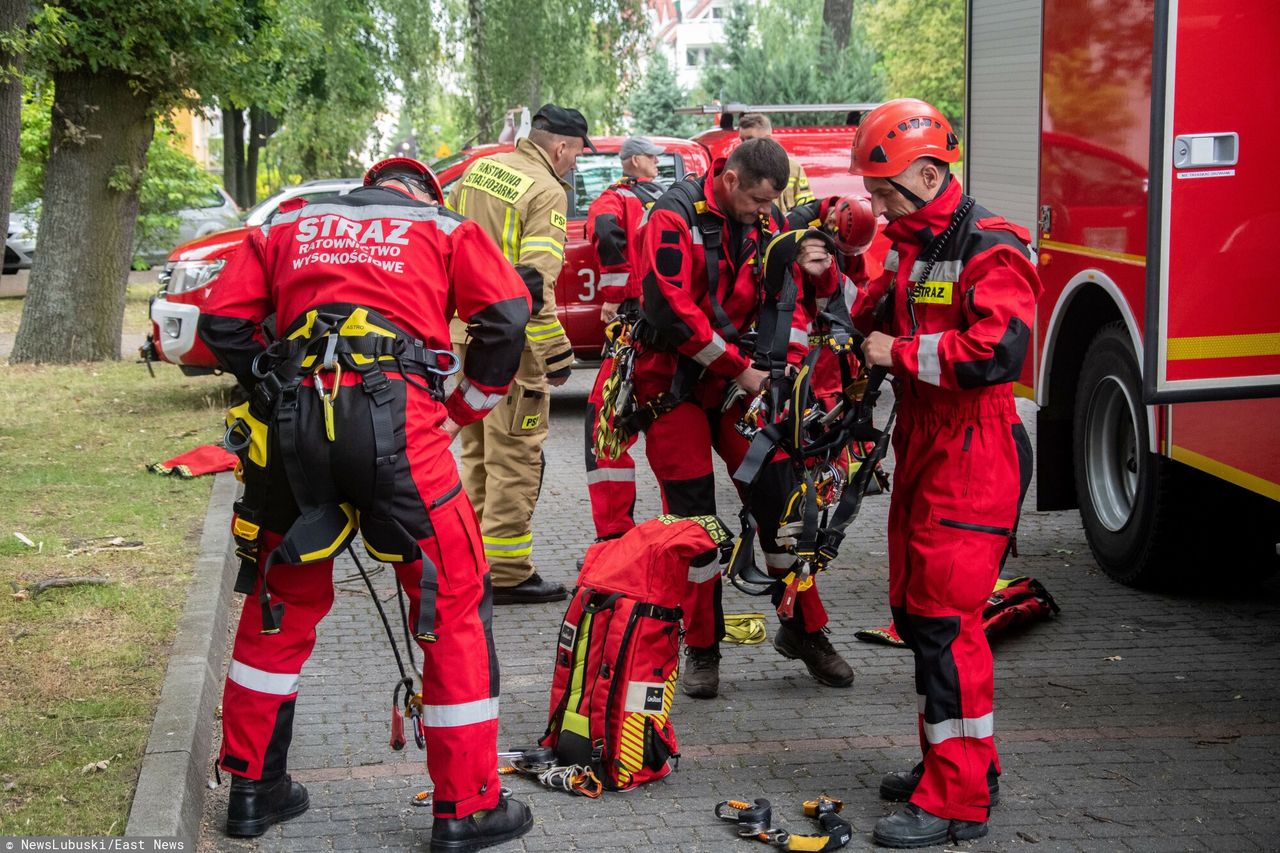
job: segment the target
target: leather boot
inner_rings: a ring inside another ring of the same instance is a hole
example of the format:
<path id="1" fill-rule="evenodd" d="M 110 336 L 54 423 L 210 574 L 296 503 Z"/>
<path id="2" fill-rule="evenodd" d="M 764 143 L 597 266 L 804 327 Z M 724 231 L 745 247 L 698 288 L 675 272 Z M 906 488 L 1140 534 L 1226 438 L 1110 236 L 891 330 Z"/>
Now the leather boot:
<path id="1" fill-rule="evenodd" d="M 444 853 L 448 851 L 472 851 L 503 843 L 525 834 L 533 826 L 533 819 L 530 809 L 522 802 L 513 798 L 504 788 L 499 802 L 493 809 L 475 813 L 464 818 L 448 818 L 436 817 L 433 822 L 430 844 L 431 853 Z"/>
<path id="2" fill-rule="evenodd" d="M 922 761 L 908 771 L 896 771 L 885 774 L 880 784 L 880 795 L 881 799 L 893 802 L 905 802 L 909 800 L 914 792 L 923 774 L 924 766 Z M 1000 789 L 998 778 L 991 778 L 989 782 L 990 807 L 998 805 L 1000 794 Z"/>
<path id="3" fill-rule="evenodd" d="M 562 584 L 545 580 L 536 571 L 528 579 L 513 587 L 493 587 L 493 601 L 494 605 L 541 603 L 561 601 L 567 598 L 568 592 Z"/>
<path id="4" fill-rule="evenodd" d="M 226 829 L 227 835 L 235 837 L 255 837 L 260 835 L 273 824 L 293 818 L 305 812 L 309 806 L 309 796 L 304 786 L 296 782 L 286 773 L 271 779 L 253 780 L 233 775 L 230 790 Z"/>
<path id="5" fill-rule="evenodd" d="M 705 648 L 686 647 L 686 664 L 681 677 L 681 686 L 684 693 L 693 698 L 709 699 L 718 696 L 720 655 L 717 645 Z"/>
<path id="6" fill-rule="evenodd" d="M 987 823 L 956 820 L 935 816 L 913 804 L 909 804 L 901 810 L 878 821 L 873 832 L 873 840 L 877 845 L 896 848 L 914 848 L 984 837 L 988 831 Z"/>
<path id="7" fill-rule="evenodd" d="M 774 648 L 786 658 L 801 660 L 814 678 L 824 685 L 841 688 L 850 686 L 854 680 L 854 671 L 832 646 L 827 637 L 825 629 L 808 633 L 802 633 L 781 624 L 774 638 Z"/>

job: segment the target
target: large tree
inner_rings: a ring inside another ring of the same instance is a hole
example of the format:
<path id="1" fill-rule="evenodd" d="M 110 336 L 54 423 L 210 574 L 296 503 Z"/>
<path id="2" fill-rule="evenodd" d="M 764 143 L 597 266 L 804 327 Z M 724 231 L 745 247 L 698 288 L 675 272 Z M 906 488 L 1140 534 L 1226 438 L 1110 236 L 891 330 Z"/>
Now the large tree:
<path id="1" fill-rule="evenodd" d="M 11 361 L 20 362 L 66 362 L 118 358 L 126 286 L 142 176 L 157 117 L 176 107 L 198 102 L 198 93 L 218 91 L 228 70 L 251 45 L 253 16 L 270 13 L 271 0 L 60 0 L 43 4 L 35 16 L 38 38 L 30 58 L 45 68 L 54 87 L 52 125 L 39 231 L 41 250 L 37 252 Z"/>
<path id="2" fill-rule="evenodd" d="M 0 222 L 7 225 L 14 178 L 19 162 L 23 80 L 22 68 L 27 48 L 26 29 L 30 6 L 29 0 L 0 0 Z"/>
<path id="3" fill-rule="evenodd" d="M 725 45 L 717 49 L 701 83 L 708 94 L 726 103 L 736 102 L 749 104 L 866 102 L 880 99 L 883 84 L 873 69 L 874 57 L 859 27 L 850 24 L 851 34 L 841 48 L 823 18 L 827 3 L 822 0 L 797 0 L 793 2 L 752 5 L 738 0 L 729 8 Z M 784 125 L 844 120 L 844 115 L 778 114 L 772 116 L 774 123 Z"/>
<path id="4" fill-rule="evenodd" d="M 930 102 L 947 115 L 958 128 L 963 119 L 965 0 L 868 0 L 863 18 L 869 37 L 881 56 L 880 66 L 885 76 L 887 97 L 916 97 Z"/>

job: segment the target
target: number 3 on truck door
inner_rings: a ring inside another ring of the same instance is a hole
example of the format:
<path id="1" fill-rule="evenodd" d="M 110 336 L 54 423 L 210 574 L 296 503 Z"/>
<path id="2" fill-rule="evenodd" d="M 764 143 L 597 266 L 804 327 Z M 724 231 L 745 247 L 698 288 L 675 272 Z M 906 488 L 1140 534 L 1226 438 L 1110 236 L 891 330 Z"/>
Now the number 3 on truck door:
<path id="1" fill-rule="evenodd" d="M 594 301 L 596 294 L 596 284 L 597 276 L 596 271 L 590 267 L 579 270 L 579 276 L 582 280 L 583 289 L 578 298 L 581 302 L 590 303 Z"/>

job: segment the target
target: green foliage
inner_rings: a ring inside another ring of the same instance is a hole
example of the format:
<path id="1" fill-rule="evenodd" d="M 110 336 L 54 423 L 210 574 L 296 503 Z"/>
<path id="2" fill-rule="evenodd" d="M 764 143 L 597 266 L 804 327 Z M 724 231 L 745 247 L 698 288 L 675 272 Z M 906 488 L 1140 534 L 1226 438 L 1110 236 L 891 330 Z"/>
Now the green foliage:
<path id="1" fill-rule="evenodd" d="M 880 69 L 885 76 L 887 97 L 916 97 L 932 103 L 947 116 L 958 129 L 963 118 L 964 102 L 964 0 L 866 0 L 865 25 L 872 42 L 881 54 Z"/>
<path id="2" fill-rule="evenodd" d="M 134 234 L 135 252 L 146 246 L 173 245 L 181 223 L 179 212 L 184 209 L 207 206 L 217 189 L 217 182 L 183 151 L 176 147 L 177 138 L 167 130 L 158 128 L 149 150 L 146 170 L 140 188 L 140 210 Z"/>
<path id="3" fill-rule="evenodd" d="M 735 102 L 751 104 L 861 102 L 880 100 L 883 84 L 874 69 L 874 55 L 867 46 L 856 16 L 849 48 L 837 50 L 823 26 L 821 0 L 799 0 L 749 5 L 741 0 L 735 0 L 726 19 L 726 44 L 717 48 L 701 82 L 708 96 L 725 103 Z M 770 117 L 777 125 L 801 125 L 843 120 L 843 115 L 775 114 Z"/>
<path id="4" fill-rule="evenodd" d="M 486 140 L 496 137 L 506 109 L 521 105 L 536 108 L 548 100 L 582 109 L 594 134 L 606 131 L 625 104 L 624 82 L 645 42 L 647 26 L 641 0 L 564 0 L 556 4 L 530 3 L 526 0 L 451 0 L 452 42 L 458 46 L 453 53 L 454 61 L 466 70 L 463 83 L 472 111 L 463 115 L 467 132 L 477 131 Z"/>
<path id="5" fill-rule="evenodd" d="M 34 65 L 51 72 L 114 71 L 127 75 L 134 90 L 149 98 L 159 113 L 179 105 L 194 105 L 212 93 L 224 89 L 255 52 L 264 48 L 255 39 L 263 33 L 257 25 L 274 14 L 274 0 L 57 0 L 47 0 L 35 10 L 29 56 Z"/>
<path id="6" fill-rule="evenodd" d="M 36 201 L 41 197 L 44 178 L 44 169 L 48 156 L 53 95 L 52 86 L 34 77 L 27 76 L 24 83 L 24 97 L 22 105 L 19 160 L 14 179 L 11 206 L 15 210 Z"/>
<path id="7" fill-rule="evenodd" d="M 697 120 L 691 117 L 677 114 L 674 109 L 688 105 L 688 94 L 680 86 L 674 71 L 661 55 L 650 59 L 646 73 L 632 93 L 629 104 L 636 133 L 644 135 L 659 135 L 686 137 L 695 133 L 698 126 Z"/>

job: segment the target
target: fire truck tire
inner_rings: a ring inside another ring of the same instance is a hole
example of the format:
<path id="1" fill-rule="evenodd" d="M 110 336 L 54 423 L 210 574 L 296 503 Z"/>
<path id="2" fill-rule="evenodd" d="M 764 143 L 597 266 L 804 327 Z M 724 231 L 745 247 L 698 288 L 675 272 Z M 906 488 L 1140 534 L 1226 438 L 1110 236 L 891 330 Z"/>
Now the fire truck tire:
<path id="1" fill-rule="evenodd" d="M 1076 389 L 1073 424 L 1073 454 L 1075 486 L 1087 540 L 1099 565 L 1115 580 L 1133 586 L 1150 586 L 1183 575 L 1177 532 L 1188 528 L 1178 522 L 1180 506 L 1174 494 L 1177 486 L 1173 463 L 1149 451 L 1150 443 L 1146 409 L 1142 402 L 1140 373 L 1127 330 L 1119 322 L 1102 327 L 1088 348 Z"/>

